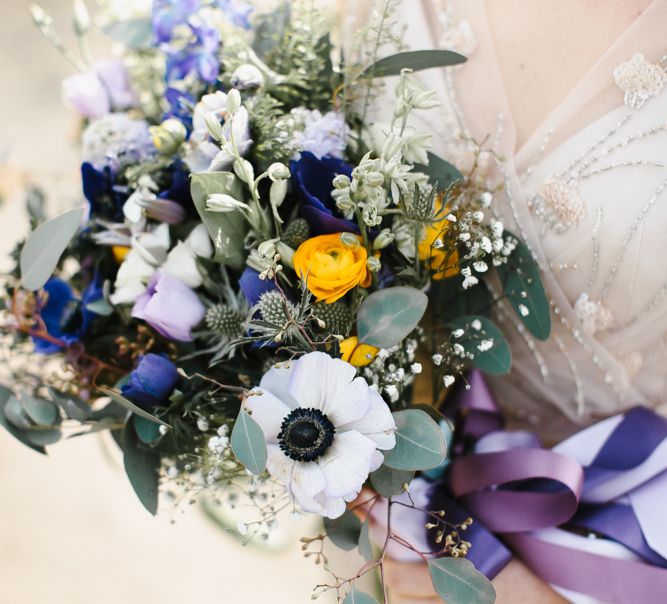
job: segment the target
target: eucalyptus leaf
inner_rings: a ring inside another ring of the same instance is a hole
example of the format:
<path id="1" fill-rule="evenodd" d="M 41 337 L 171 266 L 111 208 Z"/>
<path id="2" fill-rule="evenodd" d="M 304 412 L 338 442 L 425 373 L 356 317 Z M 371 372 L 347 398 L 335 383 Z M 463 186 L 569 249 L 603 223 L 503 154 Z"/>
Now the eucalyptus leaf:
<path id="1" fill-rule="evenodd" d="M 40 289 L 46 283 L 53 273 L 62 254 L 79 228 L 84 212 L 83 208 L 77 208 L 68 211 L 42 224 L 34 231 L 30 235 L 23 246 L 20 253 L 20 259 L 21 285 L 26 289 L 34 291 Z"/>
<path id="2" fill-rule="evenodd" d="M 485 282 L 481 281 L 473 287 L 466 289 L 462 287 L 463 278 L 460 274 L 449 278 L 433 281 L 429 293 L 431 307 L 435 320 L 439 323 L 445 324 L 452 320 L 464 315 L 488 315 L 492 305 L 492 297 Z"/>
<path id="3" fill-rule="evenodd" d="M 95 301 L 87 304 L 86 307 L 87 310 L 101 316 L 110 316 L 113 312 L 113 308 L 107 299 L 102 298 Z"/>
<path id="4" fill-rule="evenodd" d="M 18 428 L 8 421 L 6 415 L 6 407 L 9 401 L 13 399 L 18 403 L 12 391 L 8 388 L 0 384 L 0 424 L 13 436 L 23 444 L 42 454 L 46 454 L 46 451 L 43 446 L 36 445 L 27 438 L 24 431 Z"/>
<path id="5" fill-rule="evenodd" d="M 383 464 L 378 470 L 370 474 L 370 481 L 372 486 L 377 493 L 387 498 L 399 495 L 404 492 L 404 484 L 410 484 L 414 476 L 414 471 L 406 470 L 397 470 Z"/>
<path id="6" fill-rule="evenodd" d="M 32 397 L 25 395 L 20 401 L 23 408 L 32 421 L 36 424 L 44 426 L 51 426 L 59 422 L 60 419 L 57 405 L 51 401 Z"/>
<path id="7" fill-rule="evenodd" d="M 495 602 L 496 594 L 493 585 L 482 573 L 478 572 L 470 561 L 464 558 L 444 557 L 428 561 L 428 565 L 433 585 L 437 594 L 448 604 L 491 604 Z"/>
<path id="8" fill-rule="evenodd" d="M 359 590 L 355 587 L 352 587 L 344 599 L 342 604 L 378 604 L 376 599 L 366 593 Z"/>
<path id="9" fill-rule="evenodd" d="M 104 25 L 101 30 L 114 41 L 122 44 L 127 47 L 135 49 L 145 49 L 151 47 L 153 42 L 153 29 L 151 19 L 138 17 L 124 20 L 116 20 Z"/>
<path id="10" fill-rule="evenodd" d="M 350 551 L 354 549 L 358 546 L 361 534 L 362 524 L 358 517 L 351 510 L 346 510 L 343 515 L 334 519 L 324 518 L 324 528 L 327 535 L 332 542 L 338 547 L 346 551 Z"/>
<path id="11" fill-rule="evenodd" d="M 20 401 L 14 394 L 7 401 L 4 408 L 4 414 L 8 421 L 18 428 L 21 429 L 28 429 L 32 427 L 33 423 Z"/>
<path id="12" fill-rule="evenodd" d="M 422 173 L 427 175 L 431 183 L 437 185 L 439 191 L 446 191 L 453 183 L 464 180 L 464 178 L 460 171 L 453 165 L 431 152 L 426 153 L 429 161 L 428 165 L 420 164 L 416 164 L 413 171 Z"/>
<path id="13" fill-rule="evenodd" d="M 249 226 L 243 215 L 238 210 L 223 213 L 206 211 L 206 202 L 209 196 L 214 193 L 225 193 L 239 200 L 242 200 L 242 186 L 238 178 L 231 172 L 194 173 L 191 178 L 191 192 L 194 204 L 213 242 L 215 249 L 214 259 L 219 262 L 235 269 L 240 270 L 245 265 L 244 240 Z"/>
<path id="14" fill-rule="evenodd" d="M 245 467 L 249 471 L 257 475 L 261 473 L 265 468 L 268 455 L 265 438 L 262 430 L 258 423 L 248 414 L 244 408 L 241 408 L 233 428 L 231 438 L 231 446 L 235 456 Z"/>
<path id="15" fill-rule="evenodd" d="M 371 345 L 380 348 L 388 348 L 401 342 L 419 323 L 425 312 L 428 302 L 428 297 L 421 291 L 412 287 L 399 286 L 384 289 L 374 292 L 364 300 L 358 312 L 357 327 L 359 342 Z"/>
<path id="16" fill-rule="evenodd" d="M 361 528 L 358 545 L 358 549 L 361 556 L 367 561 L 373 560 L 373 555 L 369 532 L 370 528 L 369 518 L 367 517 L 363 523 Z"/>
<path id="17" fill-rule="evenodd" d="M 152 444 L 157 441 L 160 437 L 159 425 L 153 421 L 134 415 L 133 418 L 134 427 L 139 438 L 144 444 Z"/>
<path id="18" fill-rule="evenodd" d="M 385 77 L 399 75 L 403 69 L 410 69 L 413 71 L 418 71 L 431 68 L 451 66 L 463 63 L 468 59 L 462 55 L 453 51 L 443 50 L 418 50 L 398 53 L 379 60 L 365 69 L 360 78 L 366 78 Z"/>
<path id="19" fill-rule="evenodd" d="M 158 502 L 160 455 L 140 443 L 132 424 L 128 421 L 122 433 L 122 448 L 124 452 L 124 465 L 127 475 L 134 490 L 144 507 L 153 515 L 157 514 Z"/>
<path id="20" fill-rule="evenodd" d="M 511 350 L 503 334 L 491 320 L 483 316 L 468 315 L 449 322 L 448 327 L 453 330 L 461 329 L 465 334 L 453 341 L 462 345 L 466 351 L 474 356 L 472 360 L 473 365 L 485 373 L 496 375 L 502 375 L 508 373 L 511 367 Z M 488 350 L 481 350 L 480 346 L 484 347 L 483 343 L 492 340 L 493 344 Z M 473 325 L 479 326 L 478 330 Z"/>
<path id="21" fill-rule="evenodd" d="M 41 446 L 53 444 L 61 439 L 62 435 L 61 431 L 58 429 L 52 429 L 35 428 L 31 429 L 25 430 L 25 436 L 30 442 L 37 446 Z"/>
<path id="22" fill-rule="evenodd" d="M 551 329 L 550 307 L 541 280 L 540 270 L 526 245 L 517 238 L 517 246 L 508 258 L 508 263 L 499 266 L 497 270 L 505 295 L 519 318 L 534 337 L 540 340 L 548 339 Z"/>
<path id="23" fill-rule="evenodd" d="M 92 415 L 92 410 L 89 404 L 77 397 L 70 395 L 66 395 L 57 391 L 53 388 L 49 388 L 50 395 L 53 401 L 60 406 L 67 418 L 82 422 L 86 421 Z"/>
<path id="24" fill-rule="evenodd" d="M 122 396 L 119 392 L 103 387 L 98 387 L 98 389 L 128 410 L 141 417 L 166 427 L 171 428 L 171 426 L 162 420 L 156 417 Z"/>
<path id="25" fill-rule="evenodd" d="M 395 449 L 385 452 L 385 464 L 393 469 L 413 471 L 426 470 L 439 466 L 445 459 L 447 450 L 445 438 L 438 424 L 424 411 L 417 409 L 406 409 L 393 413 L 397 428 Z"/>

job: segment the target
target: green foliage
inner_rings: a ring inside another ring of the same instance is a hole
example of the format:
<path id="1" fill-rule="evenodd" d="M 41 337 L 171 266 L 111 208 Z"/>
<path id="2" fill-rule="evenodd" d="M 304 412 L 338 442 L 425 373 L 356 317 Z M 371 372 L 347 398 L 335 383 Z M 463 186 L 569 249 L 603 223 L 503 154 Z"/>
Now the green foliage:
<path id="1" fill-rule="evenodd" d="M 427 296 L 421 291 L 411 287 L 399 286 L 376 291 L 366 298 L 359 309 L 357 321 L 357 330 L 359 341 L 380 348 L 388 348 L 401 342 L 419 323 L 425 312 L 428 302 Z"/>
<path id="2" fill-rule="evenodd" d="M 370 529 L 370 521 L 368 516 L 363 523 L 361 528 L 358 545 L 358 550 L 361 556 L 367 561 L 373 560 L 373 554 L 369 531 Z"/>
<path id="3" fill-rule="evenodd" d="M 327 535 L 332 542 L 338 547 L 346 551 L 350 551 L 358 547 L 360 536 L 361 536 L 362 524 L 358 517 L 351 510 L 346 510 L 342 516 L 334 519 L 324 518 L 324 528 Z"/>
<path id="4" fill-rule="evenodd" d="M 266 442 L 261 428 L 257 422 L 241 407 L 235 423 L 231 437 L 231 446 L 235 456 L 244 467 L 254 474 L 258 475 L 264 470 L 268 456 Z"/>
<path id="5" fill-rule="evenodd" d="M 420 172 L 429 176 L 429 181 L 434 185 L 437 185 L 437 191 L 442 192 L 446 191 L 456 182 L 463 181 L 464 177 L 457 168 L 448 162 L 431 152 L 426 153 L 429 161 L 428 165 L 419 164 L 415 164 L 414 168 L 414 172 Z"/>
<path id="6" fill-rule="evenodd" d="M 132 49 L 146 49 L 151 48 L 154 36 L 152 23 L 150 18 L 138 17 L 124 20 L 113 21 L 103 26 L 102 31 L 114 41 Z"/>
<path id="7" fill-rule="evenodd" d="M 366 593 L 359 590 L 355 587 L 352 587 L 344 599 L 342 604 L 377 604 L 377 601 L 371 596 Z"/>
<path id="8" fill-rule="evenodd" d="M 383 464 L 378 470 L 370 474 L 369 478 L 372 486 L 377 493 L 387 498 L 402 494 L 404 491 L 403 485 L 411 482 L 414 476 L 414 471 L 408 470 L 397 470 Z"/>
<path id="9" fill-rule="evenodd" d="M 445 438 L 438 424 L 424 411 L 417 409 L 406 409 L 393 413 L 397 428 L 395 448 L 385 453 L 385 465 L 393 469 L 411 471 L 428 470 L 441 464 L 446 458 L 447 448 Z"/>
<path id="10" fill-rule="evenodd" d="M 541 280 L 540 270 L 526 245 L 518 239 L 516 247 L 508 259 L 507 263 L 498 267 L 498 274 L 506 297 L 520 319 L 533 336 L 540 340 L 548 339 L 551 329 L 550 307 Z"/>
<path id="11" fill-rule="evenodd" d="M 244 239 L 249 227 L 248 223 L 240 212 L 236 211 L 222 213 L 206 211 L 206 202 L 210 194 L 217 193 L 223 193 L 228 194 L 238 200 L 242 199 L 241 181 L 231 172 L 212 172 L 206 173 L 193 174 L 191 178 L 191 192 L 194 204 L 213 242 L 215 249 L 214 260 L 236 269 L 243 268 L 245 261 L 245 252 Z"/>
<path id="12" fill-rule="evenodd" d="M 23 288 L 30 290 L 38 290 L 46 283 L 53 273 L 62 254 L 77 231 L 83 216 L 83 208 L 78 208 L 68 211 L 42 224 L 34 231 L 30 235 L 23 246 L 20 255 L 20 268 Z"/>
<path id="13" fill-rule="evenodd" d="M 136 433 L 140 440 L 144 443 L 149 445 L 154 443 L 161 437 L 160 433 L 159 424 L 155 422 L 136 415 L 133 415 L 132 419 Z"/>
<path id="14" fill-rule="evenodd" d="M 482 574 L 478 572 L 470 561 L 464 558 L 443 557 L 429 561 L 428 565 L 433 585 L 438 595 L 448 604 L 492 604 L 496 598 L 495 590 L 491 582 Z"/>
<path id="15" fill-rule="evenodd" d="M 171 427 L 167 423 L 143 409 L 124 397 L 119 392 L 103 387 L 99 387 L 100 392 L 101 391 L 123 407 L 134 414 L 152 422 L 162 425 L 166 427 Z"/>
<path id="16" fill-rule="evenodd" d="M 157 514 L 158 502 L 160 455 L 140 442 L 132 423 L 128 421 L 122 433 L 122 447 L 124 454 L 124 465 L 126 473 L 134 490 L 145 509 L 153 515 Z"/>
<path id="17" fill-rule="evenodd" d="M 464 56 L 452 51 L 444 50 L 418 50 L 398 53 L 381 59 L 366 68 L 359 78 L 371 78 L 393 76 L 399 75 L 403 69 L 410 69 L 416 71 L 437 67 L 444 67 L 451 66 L 463 63 L 467 60 Z"/>
<path id="18" fill-rule="evenodd" d="M 266 169 L 272 162 L 281 162 L 287 164 L 297 149 L 294 143 L 290 130 L 284 122 L 285 118 L 285 111 L 282 103 L 269 94 L 267 93 L 249 97 L 244 104 L 248 112 L 252 138 L 254 142 L 251 151 L 252 155 L 261 169 Z"/>
<path id="19" fill-rule="evenodd" d="M 432 282 L 429 296 L 434 319 L 440 324 L 445 324 L 464 315 L 487 315 L 491 309 L 492 297 L 484 281 L 480 281 L 476 286 L 464 290 L 462 284 L 463 278 L 460 274 L 449 278 Z"/>
<path id="20" fill-rule="evenodd" d="M 499 375 L 509 373 L 511 366 L 511 350 L 503 334 L 493 322 L 484 316 L 467 315 L 450 322 L 449 326 L 452 330 L 461 329 L 466 333 L 455 341 L 464 347 L 466 351 L 474 356 L 472 362 L 475 367 L 488 374 Z M 487 350 L 481 350 L 480 345 L 483 341 L 493 339 L 493 346 Z M 477 330 L 473 325 L 481 327 Z"/>

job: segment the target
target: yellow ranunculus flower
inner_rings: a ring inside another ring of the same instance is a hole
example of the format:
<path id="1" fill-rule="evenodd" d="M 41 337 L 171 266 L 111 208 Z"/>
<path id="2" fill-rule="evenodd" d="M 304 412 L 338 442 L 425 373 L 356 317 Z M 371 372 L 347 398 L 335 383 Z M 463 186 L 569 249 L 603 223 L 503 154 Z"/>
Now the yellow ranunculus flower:
<path id="1" fill-rule="evenodd" d="M 379 349 L 373 346 L 366 344 L 359 344 L 358 339 L 355 335 L 342 341 L 339 346 L 341 354 L 341 359 L 357 367 L 361 367 L 370 364 L 377 354 Z"/>
<path id="2" fill-rule="evenodd" d="M 423 237 L 419 243 L 418 250 L 420 260 L 428 261 L 430 257 L 430 268 L 433 272 L 433 280 L 439 280 L 459 274 L 458 259 L 458 250 L 454 250 L 448 255 L 448 250 L 433 247 L 434 242 L 445 235 L 450 223 L 445 219 L 427 226 L 423 232 Z M 440 210 L 442 206 L 442 201 L 439 201 L 436 207 Z M 442 266 L 446 263 L 446 267 Z"/>
<path id="3" fill-rule="evenodd" d="M 356 286 L 368 287 L 371 282 L 371 276 L 366 264 L 367 260 L 367 250 L 361 245 L 347 245 L 341 239 L 341 232 L 314 237 L 307 240 L 296 250 L 293 259 L 294 269 L 299 277 L 307 279 L 308 289 L 316 296 L 317 300 L 332 303 L 344 296 L 347 292 Z"/>
<path id="4" fill-rule="evenodd" d="M 112 246 L 112 253 L 116 263 L 121 264 L 127 255 L 131 248 L 128 246 L 115 245 L 117 246 Z"/>

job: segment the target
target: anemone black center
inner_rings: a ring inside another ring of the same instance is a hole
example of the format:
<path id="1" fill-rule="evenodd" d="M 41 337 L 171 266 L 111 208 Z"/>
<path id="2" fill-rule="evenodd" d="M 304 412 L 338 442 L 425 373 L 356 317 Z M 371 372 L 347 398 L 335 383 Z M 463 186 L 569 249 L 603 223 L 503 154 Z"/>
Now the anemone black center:
<path id="1" fill-rule="evenodd" d="M 325 453 L 334 441 L 335 427 L 325 414 L 316 409 L 308 408 L 296 408 L 283 421 L 278 436 L 280 448 L 287 456 L 296 461 L 310 462 L 315 460 Z"/>

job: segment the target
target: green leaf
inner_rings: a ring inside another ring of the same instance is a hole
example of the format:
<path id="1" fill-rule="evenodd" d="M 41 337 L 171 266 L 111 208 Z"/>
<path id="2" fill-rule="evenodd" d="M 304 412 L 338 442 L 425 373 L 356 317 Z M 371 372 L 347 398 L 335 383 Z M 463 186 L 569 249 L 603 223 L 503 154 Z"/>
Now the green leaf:
<path id="1" fill-rule="evenodd" d="M 237 199 L 242 200 L 242 185 L 238 178 L 231 172 L 194 173 L 191 178 L 191 192 L 193 200 L 202 221 L 206 227 L 215 247 L 214 260 L 236 269 L 242 269 L 245 263 L 244 240 L 249 226 L 243 215 L 237 211 L 221 213 L 217 212 L 210 212 L 206 210 L 206 201 L 211 193 L 226 193 Z"/>
<path id="2" fill-rule="evenodd" d="M 25 431 L 26 438 L 32 443 L 37 446 L 41 446 L 53 444 L 61 439 L 62 435 L 61 431 L 58 429 L 44 429 L 34 428 Z"/>
<path id="3" fill-rule="evenodd" d="M 540 340 L 548 339 L 551 329 L 550 307 L 541 280 L 540 270 L 526 245 L 515 237 L 518 242 L 516 248 L 509 257 L 507 263 L 496 268 L 505 294 L 520 319 L 533 336 Z"/>
<path id="4" fill-rule="evenodd" d="M 13 436 L 25 445 L 42 454 L 46 454 L 46 451 L 43 446 L 36 445 L 27 438 L 24 431 L 18 428 L 8 421 L 6 414 L 6 407 L 10 400 L 14 400 L 20 409 L 20 405 L 10 389 L 0 384 L 0 424 Z"/>
<path id="5" fill-rule="evenodd" d="M 334 519 L 324 518 L 324 529 L 331 541 L 338 547 L 346 551 L 350 551 L 354 549 L 358 546 L 362 527 L 361 522 L 357 516 L 350 510 L 346 510 L 342 516 Z"/>
<path id="6" fill-rule="evenodd" d="M 33 426 L 33 422 L 32 422 L 20 401 L 15 395 L 12 395 L 6 402 L 4 409 L 4 414 L 8 421 L 18 428 L 21 429 L 29 429 Z"/>
<path id="7" fill-rule="evenodd" d="M 122 396 L 119 392 L 103 387 L 98 387 L 98 389 L 118 403 L 136 415 L 166 427 L 171 428 L 171 426 L 162 420 L 156 417 Z"/>
<path id="8" fill-rule="evenodd" d="M 429 162 L 428 165 L 420 164 L 415 164 L 413 171 L 422 173 L 428 175 L 430 181 L 433 185 L 437 183 L 439 192 L 445 191 L 454 183 L 458 181 L 462 181 L 464 178 L 460 171 L 453 165 L 433 153 L 429 152 L 427 154 Z"/>
<path id="9" fill-rule="evenodd" d="M 432 311 L 435 319 L 440 323 L 444 324 L 463 315 L 487 315 L 492 305 L 492 297 L 484 281 L 480 281 L 476 286 L 464 290 L 462 286 L 463 278 L 460 274 L 443 280 L 432 281 L 429 296 Z"/>
<path id="10" fill-rule="evenodd" d="M 428 297 L 421 291 L 411 287 L 400 286 L 383 289 L 375 292 L 366 298 L 359 309 L 357 321 L 357 330 L 359 341 L 379 348 L 388 348 L 401 342 L 419 323 L 425 312 L 428 302 Z"/>
<path id="11" fill-rule="evenodd" d="M 113 312 L 113 308 L 109 302 L 106 299 L 103 298 L 87 304 L 86 307 L 87 310 L 101 316 L 110 316 Z"/>
<path id="12" fill-rule="evenodd" d="M 467 353 L 474 355 L 472 362 L 474 366 L 486 373 L 494 375 L 502 375 L 508 373 L 511 367 L 511 353 L 510 348 L 503 334 L 493 322 L 484 316 L 467 315 L 450 322 L 447 327 L 453 330 L 460 329 L 464 330 L 464 335 L 453 340 L 462 345 Z M 490 349 L 482 351 L 478 348 L 484 340 L 493 340 L 493 344 Z M 474 323 L 481 328 L 476 329 L 473 325 Z"/>
<path id="13" fill-rule="evenodd" d="M 377 470 L 369 475 L 370 481 L 375 491 L 384 497 L 390 497 L 399 495 L 404 493 L 403 484 L 410 484 L 414 476 L 414 471 L 398 470 L 391 468 L 384 464 Z"/>
<path id="14" fill-rule="evenodd" d="M 92 414 L 92 410 L 89 404 L 79 398 L 61 393 L 52 388 L 49 388 L 49 392 L 52 399 L 55 403 L 59 405 L 64 412 L 67 418 L 76 420 L 82 422 L 86 421 Z"/>
<path id="15" fill-rule="evenodd" d="M 393 469 L 413 471 L 427 470 L 437 466 L 445 460 L 447 450 L 445 438 L 438 424 L 424 411 L 417 409 L 407 409 L 393 413 L 397 428 L 395 448 L 385 453 L 385 464 Z"/>
<path id="16" fill-rule="evenodd" d="M 134 490 L 142 504 L 153 516 L 157 513 L 158 501 L 160 455 L 140 443 L 132 425 L 129 421 L 122 432 L 122 448 L 124 452 L 124 465 L 127 475 Z"/>
<path id="17" fill-rule="evenodd" d="M 107 24 L 102 27 L 102 31 L 114 41 L 122 44 L 127 47 L 137 49 L 145 49 L 151 47 L 153 42 L 153 27 L 150 19 L 137 17 L 124 20 L 117 20 Z"/>
<path id="18" fill-rule="evenodd" d="M 58 412 L 58 408 L 55 403 L 48 400 L 35 398 L 28 396 L 24 396 L 21 400 L 23 408 L 32 421 L 36 424 L 44 426 L 51 426 L 59 422 L 60 418 Z"/>
<path id="19" fill-rule="evenodd" d="M 366 593 L 359 590 L 355 587 L 352 587 L 344 599 L 342 604 L 378 604 L 376 599 Z"/>
<path id="20" fill-rule="evenodd" d="M 464 558 L 445 557 L 431 560 L 428 564 L 433 586 L 440 597 L 448 604 L 491 604 L 495 602 L 496 594 L 493 585 L 484 575 L 477 571 L 471 562 Z"/>
<path id="21" fill-rule="evenodd" d="M 133 418 L 134 427 L 139 438 L 144 444 L 152 444 L 157 441 L 160 437 L 159 425 L 153 421 L 134 415 Z"/>
<path id="22" fill-rule="evenodd" d="M 34 291 L 39 289 L 46 283 L 53 273 L 62 254 L 79 228 L 84 212 L 83 208 L 78 208 L 68 211 L 42 224 L 29 236 L 20 252 L 20 269 L 23 288 Z"/>
<path id="23" fill-rule="evenodd" d="M 467 60 L 464 56 L 452 51 L 444 50 L 418 50 L 398 53 L 382 59 L 371 65 L 365 69 L 359 78 L 367 78 L 382 77 L 400 75 L 401 71 L 406 68 L 416 71 L 438 67 L 443 67 L 455 65 L 463 63 Z"/>
<path id="24" fill-rule="evenodd" d="M 258 423 L 242 408 L 241 408 L 233 428 L 231 438 L 231 446 L 235 456 L 245 467 L 249 471 L 257 475 L 265 469 L 268 453 L 265 438 L 262 430 Z"/>
<path id="25" fill-rule="evenodd" d="M 362 525 L 359 538 L 358 547 L 359 553 L 367 562 L 373 559 L 372 545 L 370 540 L 369 531 L 370 527 L 369 518 L 366 518 Z"/>

